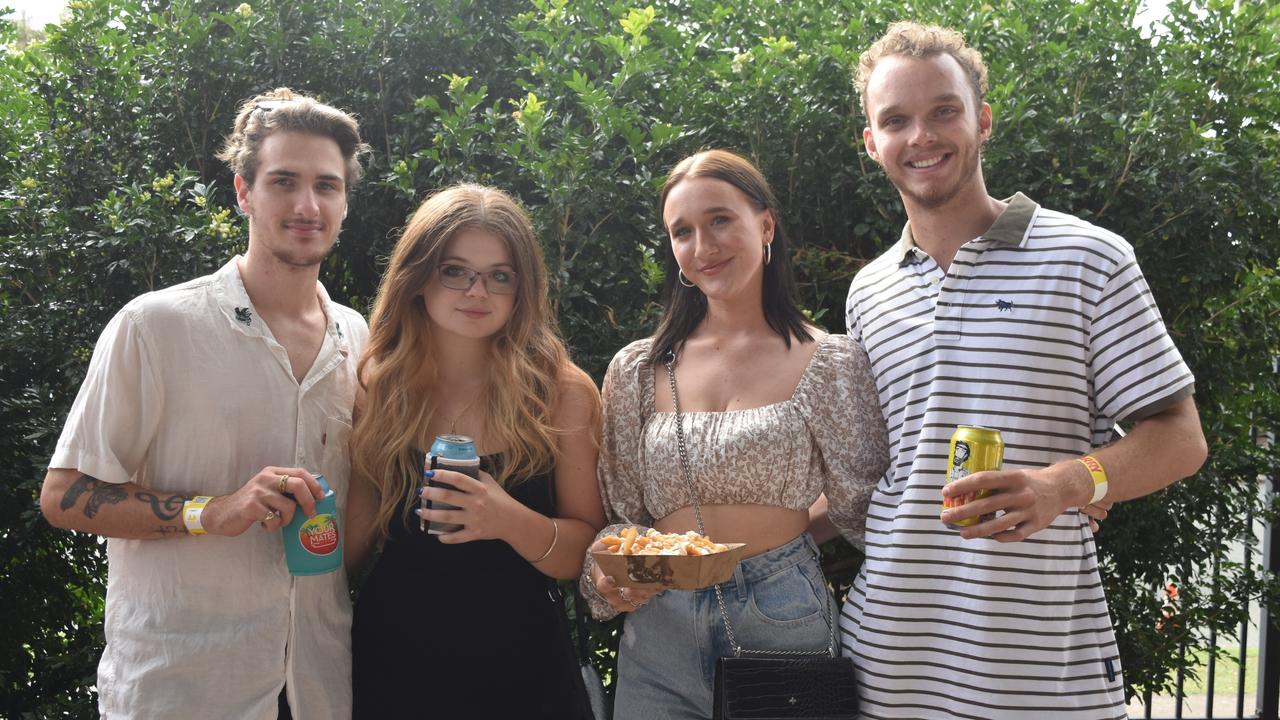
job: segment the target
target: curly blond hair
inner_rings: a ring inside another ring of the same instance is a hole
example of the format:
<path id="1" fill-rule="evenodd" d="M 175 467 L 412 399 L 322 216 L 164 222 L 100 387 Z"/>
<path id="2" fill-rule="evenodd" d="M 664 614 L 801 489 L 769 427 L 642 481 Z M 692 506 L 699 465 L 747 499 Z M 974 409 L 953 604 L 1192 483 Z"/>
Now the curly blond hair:
<path id="1" fill-rule="evenodd" d="M 947 54 L 954 58 L 960 65 L 968 78 L 978 106 L 983 102 L 988 91 L 987 67 L 979 51 L 969 46 L 961 34 L 953 30 L 935 25 L 928 25 L 907 21 L 900 21 L 890 25 L 885 34 L 861 55 L 854 74 L 854 85 L 862 101 L 863 113 L 869 117 L 866 104 L 866 90 L 873 71 L 881 59 L 894 56 L 924 58 Z"/>

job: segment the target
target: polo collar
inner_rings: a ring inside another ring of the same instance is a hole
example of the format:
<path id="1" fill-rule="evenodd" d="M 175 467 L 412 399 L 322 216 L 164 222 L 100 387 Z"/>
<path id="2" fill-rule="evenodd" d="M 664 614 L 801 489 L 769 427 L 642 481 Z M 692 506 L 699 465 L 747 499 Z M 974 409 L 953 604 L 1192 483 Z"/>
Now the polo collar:
<path id="1" fill-rule="evenodd" d="M 1004 200 L 1009 204 L 982 237 L 995 243 L 1008 246 L 1020 247 L 1024 244 L 1039 210 L 1040 206 L 1019 191 L 1013 196 Z M 914 259 L 924 255 L 914 241 L 908 220 L 904 225 L 900 238 L 890 250 L 890 257 L 900 266 L 910 258 Z"/>
<path id="2" fill-rule="evenodd" d="M 248 295 L 238 269 L 240 255 L 236 255 L 212 275 L 213 287 L 218 307 L 232 325 L 246 335 L 274 338 L 266 324 L 259 315 Z M 341 352 L 345 353 L 349 350 L 346 338 L 346 331 L 323 284 L 316 282 L 316 291 L 326 318 L 326 330 Z"/>

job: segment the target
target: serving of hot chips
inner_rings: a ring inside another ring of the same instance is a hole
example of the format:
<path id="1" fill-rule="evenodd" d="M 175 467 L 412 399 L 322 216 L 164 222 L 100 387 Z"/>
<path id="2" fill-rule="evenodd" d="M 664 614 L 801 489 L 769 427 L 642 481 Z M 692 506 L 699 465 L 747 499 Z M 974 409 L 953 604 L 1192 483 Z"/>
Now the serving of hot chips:
<path id="1" fill-rule="evenodd" d="M 616 555 L 646 555 L 701 556 L 724 552 L 730 549 L 725 545 L 716 543 L 694 531 L 683 533 L 661 533 L 653 528 L 640 535 L 636 527 L 626 527 L 617 535 L 604 536 L 600 541 L 609 553 Z"/>

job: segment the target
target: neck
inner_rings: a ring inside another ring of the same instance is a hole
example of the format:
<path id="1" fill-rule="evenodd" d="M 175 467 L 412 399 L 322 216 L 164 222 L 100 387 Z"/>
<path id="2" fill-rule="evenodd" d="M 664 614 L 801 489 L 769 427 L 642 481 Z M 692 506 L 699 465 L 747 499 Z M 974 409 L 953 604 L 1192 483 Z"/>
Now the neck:
<path id="1" fill-rule="evenodd" d="M 462 390 L 465 396 L 467 389 L 487 380 L 491 364 L 491 350 L 492 340 L 488 338 L 465 338 L 451 335 L 447 337 L 435 335 L 432 342 L 432 351 L 437 363 L 437 386 L 445 389 L 444 394 L 452 395 L 454 390 Z"/>
<path id="2" fill-rule="evenodd" d="M 773 333 L 766 320 L 763 309 L 761 295 L 748 293 L 749 298 L 736 298 L 732 300 L 719 300 L 708 298 L 707 314 L 692 335 L 727 337 L 765 333 Z"/>
<path id="3" fill-rule="evenodd" d="M 269 316 L 274 315 L 302 316 L 318 306 L 317 286 L 319 271 L 319 264 L 302 267 L 291 266 L 281 262 L 264 251 L 257 251 L 251 240 L 248 251 L 238 262 L 237 267 L 243 284 L 258 313 Z"/>
<path id="4" fill-rule="evenodd" d="M 971 189 L 959 194 L 944 205 L 937 207 L 925 207 L 904 196 L 903 200 L 910 226 L 912 236 L 917 246 L 937 262 L 944 272 L 948 269 L 958 250 L 966 243 L 984 234 L 1006 208 L 1007 204 L 988 195 L 984 182 L 972 183 Z"/>

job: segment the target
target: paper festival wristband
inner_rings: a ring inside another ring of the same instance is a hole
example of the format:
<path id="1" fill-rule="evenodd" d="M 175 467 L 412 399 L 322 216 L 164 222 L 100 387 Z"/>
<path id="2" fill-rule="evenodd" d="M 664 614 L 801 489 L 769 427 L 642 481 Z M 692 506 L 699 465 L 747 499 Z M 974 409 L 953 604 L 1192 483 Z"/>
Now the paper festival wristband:
<path id="1" fill-rule="evenodd" d="M 1093 455 L 1087 455 L 1076 459 L 1088 469 L 1094 484 L 1094 492 L 1089 504 L 1096 503 L 1105 497 L 1109 487 L 1106 473 L 1100 462 Z"/>
<path id="2" fill-rule="evenodd" d="M 197 496 L 183 502 L 182 516 L 185 527 L 190 535 L 202 535 L 208 533 L 203 527 L 201 517 L 204 509 L 208 502 L 212 500 L 212 496 Z"/>

